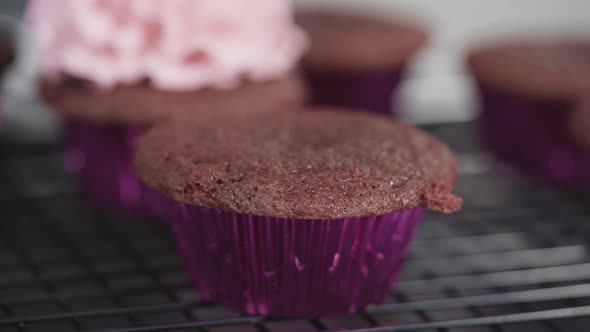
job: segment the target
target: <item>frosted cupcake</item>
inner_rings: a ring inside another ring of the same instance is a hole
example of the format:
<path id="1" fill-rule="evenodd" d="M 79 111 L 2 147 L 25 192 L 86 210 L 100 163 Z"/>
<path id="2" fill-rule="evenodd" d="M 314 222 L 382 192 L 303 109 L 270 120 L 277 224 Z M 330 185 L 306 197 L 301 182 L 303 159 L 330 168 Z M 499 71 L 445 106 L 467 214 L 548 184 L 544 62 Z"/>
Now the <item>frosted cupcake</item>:
<path id="1" fill-rule="evenodd" d="M 130 159 L 135 139 L 145 128 L 183 113 L 207 110 L 222 112 L 238 108 L 245 113 L 269 108 L 282 109 L 278 105 L 301 104 L 305 98 L 305 91 L 299 79 L 290 74 L 305 46 L 305 38 L 292 22 L 290 2 L 284 0 L 240 1 L 171 0 L 164 5 L 158 0 L 102 1 L 96 0 L 66 0 L 56 6 L 53 0 L 31 1 L 27 17 L 37 38 L 42 56 L 42 80 L 40 84 L 43 95 L 66 119 L 67 166 L 79 176 L 83 190 L 100 205 L 131 213 L 161 214 L 162 208 L 153 202 L 144 205 L 152 194 L 138 183 L 130 167 Z"/>
<path id="2" fill-rule="evenodd" d="M 380 116 L 339 109 L 317 109 L 309 111 L 293 111 L 276 114 L 261 112 L 253 116 L 217 114 L 193 117 L 155 127 L 139 139 L 134 169 L 145 184 L 171 199 L 171 217 L 173 228 L 190 275 L 202 297 L 251 314 L 312 317 L 353 313 L 372 303 L 377 303 L 394 287 L 424 207 L 451 214 L 460 208 L 462 200 L 452 194 L 458 175 L 456 160 L 447 147 L 422 131 Z"/>
<path id="3" fill-rule="evenodd" d="M 590 41 L 515 41 L 473 50 L 469 57 L 469 66 L 477 82 L 482 99 L 482 110 L 479 122 L 484 141 L 500 160 L 513 166 L 524 174 L 542 181 L 564 186 L 590 190 L 589 171 L 588 152 L 572 139 L 570 127 L 574 113 L 580 113 L 578 104 L 580 97 L 590 92 Z"/>

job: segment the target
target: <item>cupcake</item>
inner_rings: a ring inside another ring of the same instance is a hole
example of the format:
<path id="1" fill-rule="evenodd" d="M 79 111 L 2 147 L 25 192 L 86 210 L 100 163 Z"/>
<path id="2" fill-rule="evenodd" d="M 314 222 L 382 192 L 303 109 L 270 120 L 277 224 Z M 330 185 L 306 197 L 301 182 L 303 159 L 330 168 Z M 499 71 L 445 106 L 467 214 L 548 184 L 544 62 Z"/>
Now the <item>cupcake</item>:
<path id="1" fill-rule="evenodd" d="M 580 170 L 587 169 L 585 161 L 587 152 L 572 138 L 569 124 L 577 106 L 579 96 L 590 92 L 590 42 L 530 42 L 514 42 L 477 49 L 470 54 L 468 63 L 478 85 L 482 104 L 482 109 L 479 122 L 484 142 L 500 160 L 513 166 L 524 174 L 546 182 L 568 187 L 590 190 L 590 184 Z"/>
<path id="2" fill-rule="evenodd" d="M 309 50 L 302 60 L 303 69 L 310 85 L 313 104 L 349 107 L 387 114 L 392 113 L 393 95 L 400 82 L 407 64 L 427 40 L 426 34 L 418 28 L 395 21 L 366 16 L 360 16 L 318 11 L 320 12 L 302 12 L 296 15 L 296 21 L 308 35 L 310 40 Z"/>
<path id="3" fill-rule="evenodd" d="M 105 1 L 93 0 L 63 0 L 57 8 L 53 0 L 34 0 L 30 5 L 27 16 L 42 52 L 42 76 L 40 87 L 43 97 L 65 118 L 66 166 L 79 177 L 82 190 L 98 205 L 135 215 L 160 215 L 163 210 L 159 201 L 150 202 L 153 193 L 141 185 L 132 172 L 131 159 L 135 139 L 148 127 L 185 113 L 208 111 L 223 112 L 236 109 L 249 113 L 269 108 L 280 110 L 280 105 L 302 104 L 305 99 L 305 91 L 300 79 L 291 73 L 306 45 L 306 39 L 294 24 L 289 1 L 283 0 L 258 0 L 255 5 L 246 0 L 230 1 L 178 0 L 166 6 L 155 0 Z"/>
<path id="4" fill-rule="evenodd" d="M 422 131 L 380 116 L 336 109 L 275 112 L 262 112 L 249 116 L 217 113 L 209 116 L 198 114 L 182 121 L 177 120 L 153 128 L 138 141 L 134 163 L 136 173 L 145 184 L 169 198 L 172 226 L 191 278 L 202 297 L 250 314 L 310 317 L 353 313 L 372 303 L 378 303 L 395 285 L 403 262 L 425 207 L 445 213 L 456 212 L 462 201 L 451 193 L 458 177 L 456 161 L 447 147 Z"/>

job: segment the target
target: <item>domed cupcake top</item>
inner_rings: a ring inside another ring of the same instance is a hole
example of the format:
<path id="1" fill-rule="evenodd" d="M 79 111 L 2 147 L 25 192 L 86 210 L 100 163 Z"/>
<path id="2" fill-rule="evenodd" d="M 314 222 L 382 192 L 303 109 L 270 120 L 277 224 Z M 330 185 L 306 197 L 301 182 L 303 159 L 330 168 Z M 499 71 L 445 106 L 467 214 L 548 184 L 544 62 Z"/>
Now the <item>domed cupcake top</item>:
<path id="1" fill-rule="evenodd" d="M 397 21 L 359 15 L 322 11 L 310 12 L 301 12 L 296 15 L 296 21 L 308 35 L 310 42 L 310 49 L 303 59 L 305 65 L 314 69 L 321 70 L 370 71 L 374 70 L 395 69 L 405 64 L 413 54 L 427 42 L 427 35 L 418 28 Z"/>
<path id="2" fill-rule="evenodd" d="M 528 95 L 534 97 L 552 100 L 570 100 L 582 93 L 590 92 L 590 40 L 577 42 L 573 41 L 555 42 L 537 41 L 520 42 L 516 41 L 483 48 L 473 51 L 469 57 L 470 68 L 476 78 L 484 84 L 509 91 Z"/>
<path id="3" fill-rule="evenodd" d="M 156 0 L 61 0 L 58 5 L 52 0 L 33 0 L 28 12 L 27 17 L 38 40 L 43 58 L 43 70 L 46 77 L 55 78 L 65 75 L 87 80 L 102 88 L 110 88 L 120 84 L 131 84 L 148 79 L 155 88 L 169 90 L 192 90 L 204 87 L 231 88 L 237 86 L 243 78 L 255 81 L 273 79 L 292 69 L 306 46 L 305 37 L 293 23 L 290 0 L 214 0 L 168 0 L 164 2 Z"/>
<path id="4" fill-rule="evenodd" d="M 138 142 L 135 163 L 136 172 L 147 185 L 178 201 L 242 214 L 305 219 L 335 219 L 387 214 L 394 211 L 424 206 L 446 213 L 454 212 L 460 208 L 462 200 L 451 194 L 458 176 L 456 161 L 447 147 L 420 130 L 375 115 L 357 114 L 340 110 L 312 110 L 308 111 L 262 112 L 248 117 L 238 113 L 195 114 L 191 118 L 162 125 L 151 130 Z"/>

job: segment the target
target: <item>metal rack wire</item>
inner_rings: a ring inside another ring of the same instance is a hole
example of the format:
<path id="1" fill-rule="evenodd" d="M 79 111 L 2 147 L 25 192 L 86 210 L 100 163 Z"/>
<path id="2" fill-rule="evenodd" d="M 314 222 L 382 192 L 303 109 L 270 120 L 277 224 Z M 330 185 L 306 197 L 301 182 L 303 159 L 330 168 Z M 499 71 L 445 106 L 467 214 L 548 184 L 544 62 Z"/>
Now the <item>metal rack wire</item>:
<path id="1" fill-rule="evenodd" d="M 590 238 L 590 205 L 587 198 L 545 190 L 494 169 L 473 141 L 470 124 L 449 124 L 427 128 L 448 143 L 458 152 L 464 171 L 458 191 L 466 200 L 465 208 L 461 213 L 451 216 L 428 214 L 422 224 L 399 286 L 384 303 L 355 316 L 321 318 L 305 320 L 248 317 L 201 300 L 190 285 L 172 239 L 165 225 L 152 222 L 129 220 L 99 212 L 85 205 L 72 181 L 63 170 L 60 146 L 0 146 L 0 332 L 69 331 L 203 331 L 258 331 L 271 332 L 352 331 L 361 332 L 396 331 L 493 331 L 587 331 L 590 327 L 590 253 L 587 246 Z"/>

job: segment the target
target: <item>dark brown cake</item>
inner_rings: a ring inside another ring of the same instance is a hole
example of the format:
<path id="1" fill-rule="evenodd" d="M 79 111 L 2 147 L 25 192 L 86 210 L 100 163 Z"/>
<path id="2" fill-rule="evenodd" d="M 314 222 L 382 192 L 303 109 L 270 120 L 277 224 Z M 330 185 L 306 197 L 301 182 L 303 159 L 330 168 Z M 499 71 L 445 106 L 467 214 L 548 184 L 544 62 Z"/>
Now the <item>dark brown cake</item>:
<path id="1" fill-rule="evenodd" d="M 472 72 L 480 82 L 491 87 L 531 97 L 553 100 L 570 100 L 581 94 L 590 91 L 590 39 L 586 42 L 521 42 L 515 41 L 500 45 L 481 48 L 471 53 L 469 57 L 469 65 Z"/>
<path id="2" fill-rule="evenodd" d="M 462 200 L 451 194 L 458 176 L 456 161 L 447 147 L 420 130 L 376 115 L 357 114 L 343 110 L 313 110 L 258 113 L 249 116 L 239 112 L 234 116 L 218 113 L 211 114 L 199 113 L 189 119 L 161 125 L 150 131 L 139 141 L 135 158 L 135 169 L 140 178 L 149 186 L 178 201 L 243 214 L 305 219 L 335 219 L 386 214 L 395 211 L 423 206 L 442 212 L 454 212 L 460 208 Z"/>
<path id="3" fill-rule="evenodd" d="M 41 85 L 41 91 L 46 100 L 65 115 L 92 121 L 98 124 L 118 124 L 141 125 L 156 123 L 187 111 L 191 112 L 204 110 L 229 111 L 236 109 L 242 112 L 246 112 L 272 108 L 276 108 L 280 105 L 299 105 L 305 102 L 307 92 L 299 76 L 291 75 L 282 79 L 268 82 L 246 84 L 238 88 L 230 90 L 215 90 L 211 89 L 185 92 L 169 91 L 154 89 L 147 83 L 130 86 L 122 86 L 106 91 L 100 91 L 84 82 L 76 79 L 68 79 L 58 83 L 43 81 Z"/>
<path id="4" fill-rule="evenodd" d="M 425 33 L 418 29 L 403 23 L 365 16 L 358 16 L 347 14 L 323 12 L 302 12 L 296 15 L 296 21 L 307 33 L 310 39 L 310 49 L 303 59 L 304 65 L 314 70 L 337 71 L 380 71 L 386 69 L 397 69 L 407 62 L 410 57 L 422 46 L 426 43 L 427 38 Z"/>

